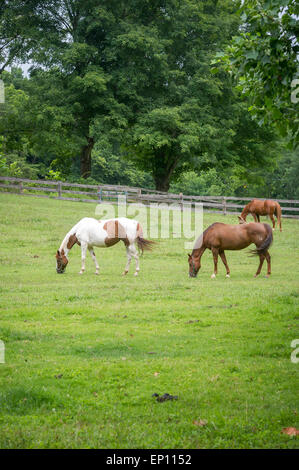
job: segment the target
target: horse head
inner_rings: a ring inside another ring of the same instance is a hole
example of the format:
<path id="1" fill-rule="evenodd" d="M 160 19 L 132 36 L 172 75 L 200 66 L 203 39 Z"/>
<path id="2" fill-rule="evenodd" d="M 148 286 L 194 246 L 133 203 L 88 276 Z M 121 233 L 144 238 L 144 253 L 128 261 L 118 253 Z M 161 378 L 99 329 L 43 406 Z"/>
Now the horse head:
<path id="1" fill-rule="evenodd" d="M 189 272 L 189 277 L 196 277 L 198 272 L 200 268 L 200 260 L 199 258 L 197 259 L 192 256 L 193 255 L 188 254 Z"/>
<path id="2" fill-rule="evenodd" d="M 241 216 L 243 215 L 239 216 L 238 215 L 239 223 L 240 224 L 246 224 L 247 223 L 246 220 L 246 216 L 244 216 L 244 218 Z"/>
<path id="3" fill-rule="evenodd" d="M 64 273 L 66 267 L 68 263 L 68 260 L 63 249 L 61 251 L 57 250 L 56 257 L 56 269 L 57 273 Z"/>

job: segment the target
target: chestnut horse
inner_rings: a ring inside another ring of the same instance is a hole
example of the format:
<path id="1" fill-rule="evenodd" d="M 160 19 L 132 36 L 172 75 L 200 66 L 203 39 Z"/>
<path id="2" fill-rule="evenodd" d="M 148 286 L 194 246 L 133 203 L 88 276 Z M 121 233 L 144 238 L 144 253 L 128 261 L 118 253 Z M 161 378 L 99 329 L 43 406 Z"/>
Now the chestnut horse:
<path id="1" fill-rule="evenodd" d="M 269 215 L 271 220 L 273 224 L 273 231 L 275 228 L 275 220 L 273 215 L 275 214 L 277 218 L 277 223 L 280 227 L 280 231 L 282 231 L 281 222 L 282 211 L 279 203 L 275 201 L 271 200 L 263 200 L 254 199 L 248 203 L 244 208 L 240 216 L 238 216 L 240 225 L 241 224 L 246 222 L 246 218 L 248 214 L 252 214 L 255 222 L 260 222 L 260 216 L 264 216 Z"/>
<path id="2" fill-rule="evenodd" d="M 94 246 L 101 247 L 110 247 L 123 240 L 127 252 L 127 263 L 125 268 L 124 275 L 128 273 L 132 256 L 135 258 L 136 264 L 135 276 L 137 276 L 139 271 L 139 257 L 135 245 L 135 241 L 139 249 L 144 250 L 150 250 L 154 242 L 144 239 L 141 224 L 135 220 L 124 218 L 118 218 L 106 220 L 98 220 L 86 217 L 82 219 L 67 233 L 62 242 L 59 249 L 56 254 L 56 269 L 57 273 L 63 273 L 68 263 L 68 251 L 77 243 L 81 248 L 81 252 L 82 266 L 79 274 L 83 274 L 85 267 L 86 250 L 89 250 L 90 254 L 96 265 L 96 274 L 99 274 L 99 266 L 93 248 Z"/>
<path id="3" fill-rule="evenodd" d="M 273 240 L 272 228 L 268 224 L 262 223 L 248 223 L 241 225 L 231 225 L 217 222 L 208 227 L 200 236 L 196 241 L 191 255 L 188 255 L 189 269 L 189 277 L 196 277 L 201 265 L 201 258 L 204 252 L 207 248 L 212 251 L 214 260 L 214 272 L 210 278 L 215 278 L 217 273 L 218 254 L 220 255 L 227 272 L 226 277 L 230 277 L 230 272 L 224 251 L 227 250 L 241 250 L 247 247 L 252 243 L 256 244 L 256 249 L 251 250 L 251 253 L 259 256 L 260 262 L 255 277 L 260 274 L 264 260 L 267 260 L 267 278 L 271 273 L 271 260 L 268 250 Z"/>

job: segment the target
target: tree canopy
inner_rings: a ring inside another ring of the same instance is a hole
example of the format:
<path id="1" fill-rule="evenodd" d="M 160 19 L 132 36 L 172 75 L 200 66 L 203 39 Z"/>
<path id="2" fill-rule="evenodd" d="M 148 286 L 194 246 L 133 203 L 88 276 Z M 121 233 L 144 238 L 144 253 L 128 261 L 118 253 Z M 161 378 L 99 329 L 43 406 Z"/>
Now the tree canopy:
<path id="1" fill-rule="evenodd" d="M 226 179 L 230 176 L 236 181 L 246 180 L 251 169 L 274 168 L 282 146 L 276 144 L 276 135 L 266 118 L 262 125 L 253 119 L 248 109 L 252 104 L 242 91 L 235 88 L 230 71 L 220 68 L 216 71 L 212 63 L 224 47 L 232 47 L 232 37 L 242 38 L 242 20 L 238 11 L 239 3 L 226 0 L 117 0 L 5 0 L 0 3 L 0 68 L 6 87 L 5 111 L 1 114 L 0 131 L 2 138 L 2 150 L 9 162 L 16 155 L 35 167 L 41 176 L 54 175 L 61 178 L 93 178 L 99 181 L 114 182 L 127 179 L 137 185 L 154 185 L 157 189 L 166 191 L 185 174 L 210 172 L 213 168 Z M 15 67 L 10 74 L 3 69 L 19 61 L 32 63 L 28 79 L 24 78 Z"/>
<path id="2" fill-rule="evenodd" d="M 218 59 L 214 59 L 214 63 L 223 62 L 226 66 L 226 70 L 230 70 L 238 80 L 239 89 L 250 98 L 250 111 L 261 124 L 273 122 L 283 137 L 288 137 L 292 147 L 298 146 L 299 138 L 298 99 L 293 89 L 299 85 L 299 27 L 298 23 L 299 5 L 296 0 L 270 0 L 262 2 L 258 0 L 244 0 L 241 10 L 241 17 L 242 23 L 238 35 L 234 36 L 231 42 L 223 52 L 218 53 Z"/>

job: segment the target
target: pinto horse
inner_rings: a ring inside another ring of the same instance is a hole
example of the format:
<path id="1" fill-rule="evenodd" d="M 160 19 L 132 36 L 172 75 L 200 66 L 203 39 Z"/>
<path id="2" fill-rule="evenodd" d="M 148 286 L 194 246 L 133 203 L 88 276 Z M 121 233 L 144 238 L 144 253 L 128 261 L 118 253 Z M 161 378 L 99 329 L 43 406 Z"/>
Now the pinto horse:
<path id="1" fill-rule="evenodd" d="M 271 220 L 273 224 L 273 231 L 275 228 L 275 224 L 274 213 L 277 218 L 277 223 L 280 227 L 280 231 L 282 231 L 281 220 L 282 213 L 280 205 L 278 202 L 271 200 L 263 200 L 254 199 L 248 203 L 244 208 L 240 216 L 238 216 L 240 224 L 246 223 L 246 218 L 248 214 L 252 214 L 253 218 L 254 218 L 255 222 L 260 222 L 260 216 L 269 215 Z"/>
<path id="2" fill-rule="evenodd" d="M 57 273 L 63 273 L 68 263 L 68 251 L 77 243 L 81 248 L 81 252 L 82 266 L 79 274 L 83 274 L 85 270 L 86 251 L 88 249 L 96 267 L 96 274 L 99 274 L 99 266 L 93 248 L 94 246 L 101 247 L 109 247 L 114 245 L 120 241 L 124 243 L 127 253 L 127 263 L 125 268 L 124 275 L 128 273 L 132 256 L 135 258 L 136 266 L 135 276 L 137 276 L 139 271 L 139 259 L 138 252 L 135 246 L 135 241 L 140 250 L 150 250 L 154 242 L 144 239 L 141 224 L 135 220 L 127 219 L 125 217 L 99 221 L 93 218 L 83 218 L 67 233 L 62 242 L 59 249 L 56 254 L 56 269 Z"/>
<path id="3" fill-rule="evenodd" d="M 251 253 L 259 256 L 260 262 L 255 277 L 260 274 L 264 260 L 267 260 L 267 278 L 271 273 L 271 260 L 268 250 L 273 240 L 272 228 L 268 224 L 262 223 L 249 223 L 241 225 L 232 225 L 221 223 L 214 223 L 205 230 L 196 241 L 191 255 L 188 255 L 189 269 L 189 277 L 196 277 L 201 265 L 201 258 L 204 252 L 207 248 L 212 251 L 214 260 L 214 272 L 210 278 L 215 278 L 217 273 L 218 254 L 220 255 L 227 272 L 226 277 L 230 277 L 230 272 L 224 251 L 227 250 L 240 250 L 246 248 L 252 243 L 256 244 L 256 249 L 250 251 Z"/>

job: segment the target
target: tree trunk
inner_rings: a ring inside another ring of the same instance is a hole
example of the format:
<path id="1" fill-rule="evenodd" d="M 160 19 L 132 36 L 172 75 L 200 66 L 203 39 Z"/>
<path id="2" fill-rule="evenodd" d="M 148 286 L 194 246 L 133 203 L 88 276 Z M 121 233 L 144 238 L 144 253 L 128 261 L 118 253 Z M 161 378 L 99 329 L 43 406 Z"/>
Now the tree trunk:
<path id="1" fill-rule="evenodd" d="M 170 184 L 169 178 L 167 178 L 167 176 L 158 175 L 160 176 L 154 176 L 156 190 L 159 191 L 168 192 Z"/>
<path id="2" fill-rule="evenodd" d="M 170 185 L 172 175 L 178 163 L 179 159 L 175 158 L 171 160 L 167 158 L 166 154 L 163 158 L 157 158 L 156 163 L 156 167 L 154 171 L 153 170 L 153 175 L 155 183 L 156 190 L 166 192 L 168 192 Z"/>
<path id="3" fill-rule="evenodd" d="M 94 138 L 92 137 L 88 137 L 87 140 L 87 144 L 82 147 L 81 150 L 81 177 L 86 178 L 90 177 L 91 171 L 91 154 L 94 144 Z"/>

